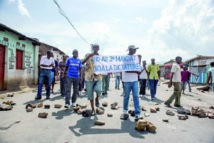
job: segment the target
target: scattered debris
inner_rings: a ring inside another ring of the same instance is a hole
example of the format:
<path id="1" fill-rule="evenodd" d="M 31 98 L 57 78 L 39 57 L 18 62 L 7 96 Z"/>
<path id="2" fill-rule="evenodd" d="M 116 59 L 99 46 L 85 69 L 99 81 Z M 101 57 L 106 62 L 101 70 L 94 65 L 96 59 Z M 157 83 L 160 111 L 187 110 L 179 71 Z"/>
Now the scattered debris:
<path id="1" fill-rule="evenodd" d="M 45 110 L 46 109 L 49 109 L 50 107 L 50 105 L 44 105 Z"/>
<path id="2" fill-rule="evenodd" d="M 61 108 L 63 106 L 60 104 L 55 104 L 54 107 L 57 108 Z"/>
<path id="3" fill-rule="evenodd" d="M 0 111 L 5 111 L 12 110 L 13 107 L 10 105 L 1 105 L 0 103 Z"/>
<path id="4" fill-rule="evenodd" d="M 144 113 L 145 118 L 146 117 L 149 117 L 151 115 L 147 113 Z"/>
<path id="5" fill-rule="evenodd" d="M 40 118 L 47 118 L 48 114 L 49 113 L 44 112 L 43 113 L 39 113 L 38 116 Z"/>
<path id="6" fill-rule="evenodd" d="M 142 111 L 147 111 L 145 107 L 143 105 L 141 108 Z"/>
<path id="7" fill-rule="evenodd" d="M 7 97 L 14 97 L 14 93 L 10 94 L 8 94 Z"/>
<path id="8" fill-rule="evenodd" d="M 163 119 L 163 122 L 169 122 L 169 119 Z"/>
<path id="9" fill-rule="evenodd" d="M 43 107 L 43 102 L 42 102 L 38 104 L 37 107 L 39 108 Z"/>
<path id="10" fill-rule="evenodd" d="M 181 120 L 185 120 L 189 118 L 187 117 L 189 116 L 185 115 L 184 116 L 178 115 L 178 119 Z"/>
<path id="11" fill-rule="evenodd" d="M 96 125 L 105 125 L 105 122 L 100 120 L 98 120 L 93 123 Z"/>
<path id="12" fill-rule="evenodd" d="M 96 109 L 96 113 L 100 115 L 104 114 L 105 109 L 103 107 L 99 107 L 97 108 Z"/>
<path id="13" fill-rule="evenodd" d="M 109 117 L 113 117 L 113 114 L 112 113 L 108 113 L 107 116 Z"/>
<path id="14" fill-rule="evenodd" d="M 32 112 L 33 110 L 33 108 L 31 107 L 27 107 L 26 111 L 28 112 Z"/>
<path id="15" fill-rule="evenodd" d="M 108 103 L 107 102 L 103 102 L 102 105 L 103 107 L 107 107 L 108 105 Z"/>
<path id="16" fill-rule="evenodd" d="M 157 112 L 156 109 L 157 108 L 151 107 L 150 110 L 151 113 L 156 113 Z"/>
<path id="17" fill-rule="evenodd" d="M 167 115 L 174 116 L 175 115 L 172 111 L 168 110 L 166 112 Z"/>

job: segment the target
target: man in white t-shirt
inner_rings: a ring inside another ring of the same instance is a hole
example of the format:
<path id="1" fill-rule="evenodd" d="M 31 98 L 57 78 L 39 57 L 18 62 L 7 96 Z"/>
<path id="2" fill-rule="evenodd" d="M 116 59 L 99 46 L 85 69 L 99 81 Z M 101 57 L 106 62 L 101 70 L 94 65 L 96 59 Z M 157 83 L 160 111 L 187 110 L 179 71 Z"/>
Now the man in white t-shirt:
<path id="1" fill-rule="evenodd" d="M 214 62 L 212 62 L 210 63 L 211 67 L 208 71 L 209 71 L 208 76 L 208 77 L 207 81 L 206 86 L 210 87 L 209 86 L 210 79 L 212 84 L 211 85 L 211 89 L 214 93 Z"/>
<path id="2" fill-rule="evenodd" d="M 44 79 L 46 76 L 47 81 L 46 94 L 46 99 L 50 99 L 50 95 L 51 79 L 51 71 L 54 66 L 55 68 L 55 63 L 53 58 L 50 56 L 52 56 L 52 52 L 51 51 L 47 51 L 47 55 L 41 57 L 40 64 L 40 71 L 39 82 L 37 95 L 35 99 L 35 100 L 39 100 L 43 97 L 41 96 L 42 92 L 42 88 Z"/>
<path id="3" fill-rule="evenodd" d="M 125 71 L 127 72 L 122 72 L 122 80 L 124 83 L 124 90 L 123 107 L 123 113 L 120 118 L 124 120 L 126 120 L 129 116 L 127 112 L 128 110 L 128 106 L 130 95 L 131 90 L 132 92 L 134 105 L 135 111 L 135 120 L 136 122 L 139 118 L 140 114 L 140 108 L 138 94 L 138 74 L 140 74 L 140 72 L 136 71 Z M 134 46 L 135 45 L 131 45 L 128 47 L 129 53 L 128 55 L 132 56 L 133 55 L 136 53 L 136 49 L 139 49 Z M 139 58 L 139 62 L 141 58 L 141 56 L 140 55 Z"/>
<path id="4" fill-rule="evenodd" d="M 144 96 L 146 93 L 146 84 L 148 75 L 147 77 L 148 72 L 147 74 L 146 63 L 146 61 L 145 60 L 142 62 L 143 66 L 141 66 L 141 73 L 139 78 L 140 80 L 140 92 L 139 93 L 140 97 Z"/>
<path id="5" fill-rule="evenodd" d="M 183 59 L 180 56 L 176 57 L 175 61 L 177 62 L 172 65 L 171 73 L 170 82 L 168 86 L 170 88 L 171 88 L 173 83 L 174 88 L 174 92 L 171 96 L 166 102 L 165 100 L 165 105 L 168 105 L 166 106 L 171 107 L 171 105 L 170 105 L 175 98 L 174 106 L 177 107 L 183 107 L 180 105 L 181 89 L 181 68 L 179 64 L 181 64 L 182 60 Z"/>

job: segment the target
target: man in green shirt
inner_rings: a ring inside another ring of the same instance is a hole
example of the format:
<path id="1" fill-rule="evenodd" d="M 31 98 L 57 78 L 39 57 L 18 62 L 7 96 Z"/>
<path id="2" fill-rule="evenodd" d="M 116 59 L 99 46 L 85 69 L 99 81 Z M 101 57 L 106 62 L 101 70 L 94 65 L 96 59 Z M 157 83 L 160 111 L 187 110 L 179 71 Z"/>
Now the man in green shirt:
<path id="1" fill-rule="evenodd" d="M 148 72 L 150 87 L 151 100 L 153 100 L 155 98 L 157 87 L 158 81 L 160 78 L 160 69 L 158 64 L 155 64 L 155 59 L 153 59 L 155 58 L 151 59 L 151 64 L 149 65 L 147 70 Z"/>

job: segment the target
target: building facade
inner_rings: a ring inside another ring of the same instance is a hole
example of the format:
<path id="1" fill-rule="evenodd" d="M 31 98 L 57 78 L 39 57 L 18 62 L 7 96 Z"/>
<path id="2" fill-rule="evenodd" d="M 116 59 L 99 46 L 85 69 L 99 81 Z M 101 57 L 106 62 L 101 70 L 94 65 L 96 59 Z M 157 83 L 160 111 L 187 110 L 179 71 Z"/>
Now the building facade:
<path id="1" fill-rule="evenodd" d="M 196 57 L 186 61 L 185 64 L 187 64 L 189 68 L 189 71 L 195 74 L 199 75 L 199 76 L 197 79 L 195 76 L 191 75 L 190 80 L 191 83 L 196 83 L 205 84 L 207 80 L 208 76 L 208 71 L 210 67 L 210 63 L 213 62 L 214 62 L 214 56 L 205 56 L 200 55 L 196 56 Z"/>
<path id="2" fill-rule="evenodd" d="M 40 43 L 36 40 L 28 37 L 2 24 L 0 24 L 0 90 L 10 90 L 32 85 L 37 83 L 38 75 L 38 63 L 39 47 Z"/>

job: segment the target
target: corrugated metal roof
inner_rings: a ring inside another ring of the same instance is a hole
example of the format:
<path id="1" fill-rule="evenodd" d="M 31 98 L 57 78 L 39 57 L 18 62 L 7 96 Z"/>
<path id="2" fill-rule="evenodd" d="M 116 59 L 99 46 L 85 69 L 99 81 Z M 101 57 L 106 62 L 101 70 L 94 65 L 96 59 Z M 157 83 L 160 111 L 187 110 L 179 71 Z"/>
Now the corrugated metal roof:
<path id="1" fill-rule="evenodd" d="M 186 61 L 185 62 L 185 63 L 189 63 L 191 61 L 198 59 L 210 59 L 214 58 L 214 56 L 209 56 L 197 55 L 197 56 L 193 58 Z"/>

